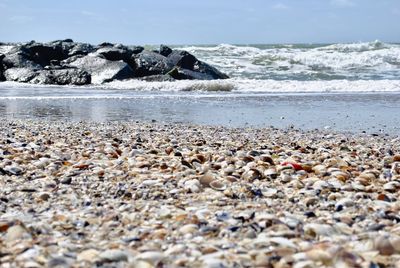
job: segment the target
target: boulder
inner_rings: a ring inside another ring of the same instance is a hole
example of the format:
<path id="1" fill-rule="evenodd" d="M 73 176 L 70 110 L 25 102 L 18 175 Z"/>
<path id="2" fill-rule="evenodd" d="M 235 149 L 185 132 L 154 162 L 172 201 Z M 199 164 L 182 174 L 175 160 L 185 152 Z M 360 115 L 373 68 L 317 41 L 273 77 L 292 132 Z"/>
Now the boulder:
<path id="1" fill-rule="evenodd" d="M 70 65 L 86 71 L 91 75 L 91 82 L 96 84 L 100 84 L 105 82 L 109 82 L 113 80 L 121 80 L 130 78 L 134 77 L 134 72 L 130 66 L 126 63 L 122 61 L 112 61 L 92 55 L 90 55 L 80 58 L 75 61 L 70 63 Z"/>
<path id="2" fill-rule="evenodd" d="M 38 75 L 37 71 L 31 68 L 27 67 L 22 67 L 18 68 L 12 68 L 8 69 L 4 72 L 4 76 L 7 81 L 12 81 L 24 83 L 30 82 L 32 79 Z"/>
<path id="3" fill-rule="evenodd" d="M 219 70 L 212 66 L 204 62 L 200 61 L 196 62 L 198 63 L 195 63 L 193 70 L 200 73 L 210 75 L 208 76 L 213 77 L 210 79 L 227 79 L 230 77 L 224 73 L 220 72 Z"/>
<path id="4" fill-rule="evenodd" d="M 168 60 L 171 65 L 181 67 L 186 69 L 193 70 L 195 64 L 198 60 L 194 56 L 189 53 L 185 51 L 177 50 L 175 50 L 168 55 Z"/>
<path id="5" fill-rule="evenodd" d="M 129 64 L 134 65 L 133 63 L 136 61 L 132 60 L 131 60 L 133 52 L 129 49 L 126 47 L 119 47 L 121 48 L 113 47 L 102 47 L 96 51 L 96 54 L 108 60 L 113 61 L 119 61 L 121 60 Z M 133 67 L 135 66 L 130 66 Z"/>
<path id="6" fill-rule="evenodd" d="M 4 54 L 0 54 L 0 81 L 4 81 L 5 79 L 4 75 L 3 74 L 4 70 L 3 65 L 3 60 L 5 57 L 5 55 Z"/>
<path id="7" fill-rule="evenodd" d="M 91 75 L 87 72 L 83 70 L 75 68 L 68 68 L 64 69 L 57 69 L 43 70 L 38 72 L 38 75 L 31 80 L 30 83 L 41 84 L 45 84 L 68 85 L 85 85 L 91 83 Z"/>
<path id="8" fill-rule="evenodd" d="M 215 68 L 199 60 L 191 54 L 185 51 L 176 50 L 168 55 L 168 60 L 171 65 L 178 67 L 173 72 L 172 76 L 176 79 L 199 79 L 204 80 L 221 79 L 225 79 L 229 78 L 227 75 L 219 71 Z"/>
<path id="9" fill-rule="evenodd" d="M 188 52 L 180 50 L 174 50 L 167 46 L 161 45 L 159 50 L 149 51 L 140 46 L 126 46 L 119 44 L 103 43 L 97 46 L 84 43 L 75 43 L 71 38 L 47 43 L 38 43 L 34 41 L 22 44 L 0 46 L 0 81 L 5 80 L 45 84 L 54 84 L 63 85 L 67 84 L 82 85 L 90 83 L 101 83 L 132 78 L 142 78 L 147 81 L 168 81 L 176 79 L 199 79 L 204 80 L 229 78 L 213 67 L 199 60 Z"/>
<path id="10" fill-rule="evenodd" d="M 171 54 L 173 50 L 167 46 L 163 45 L 160 45 L 159 54 L 163 55 L 163 56 L 167 57 Z"/>
<path id="11" fill-rule="evenodd" d="M 6 53 L 3 62 L 5 69 L 14 68 L 25 68 L 38 69 L 42 69 L 42 65 L 38 64 L 31 60 L 30 52 L 26 47 L 22 46 L 16 46 Z"/>
<path id="12" fill-rule="evenodd" d="M 169 72 L 168 71 L 168 75 L 177 80 L 211 80 L 214 78 L 210 75 L 205 73 L 197 72 L 190 70 L 178 67 L 176 67 Z"/>
<path id="13" fill-rule="evenodd" d="M 34 62 L 44 67 L 45 66 L 50 65 L 50 60 L 56 60 L 60 61 L 68 58 L 69 51 L 73 46 L 73 44 L 68 42 L 65 43 L 60 41 L 55 42 L 51 42 L 46 44 L 36 43 L 25 45 L 25 47 L 28 51 L 30 59 Z"/>
<path id="14" fill-rule="evenodd" d="M 132 53 L 136 55 L 137 54 L 142 53 L 140 52 L 144 51 L 144 47 L 140 46 L 132 46 L 131 48 L 130 46 L 130 51 L 131 49 Z"/>
<path id="15" fill-rule="evenodd" d="M 68 54 L 68 57 L 71 57 L 79 55 L 83 55 L 83 56 L 87 55 L 95 50 L 93 46 L 89 44 L 83 43 L 74 43 L 73 47 L 70 50 Z"/>
<path id="16" fill-rule="evenodd" d="M 141 77 L 153 75 L 161 75 L 165 74 L 174 67 L 170 63 L 166 57 L 158 53 L 151 51 L 144 50 L 140 53 L 134 56 L 136 64 L 136 68 L 135 73 L 137 77 Z"/>

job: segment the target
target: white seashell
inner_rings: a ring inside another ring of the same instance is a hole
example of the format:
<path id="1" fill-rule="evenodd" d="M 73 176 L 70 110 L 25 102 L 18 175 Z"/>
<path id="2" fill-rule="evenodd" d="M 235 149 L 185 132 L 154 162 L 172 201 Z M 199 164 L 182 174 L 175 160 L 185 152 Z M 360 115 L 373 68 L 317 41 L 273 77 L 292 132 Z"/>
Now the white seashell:
<path id="1" fill-rule="evenodd" d="M 206 174 L 202 175 L 199 179 L 200 184 L 204 186 L 202 187 L 210 187 L 210 183 L 216 179 L 214 175 L 212 173 L 208 172 Z"/>
<path id="2" fill-rule="evenodd" d="M 149 251 L 147 252 L 142 253 L 138 255 L 137 255 L 135 259 L 148 262 L 153 265 L 156 266 L 165 259 L 166 255 L 165 257 L 164 253 L 156 251 Z"/>
<path id="3" fill-rule="evenodd" d="M 325 165 L 317 165 L 312 168 L 312 170 L 316 173 L 314 174 L 320 175 L 326 173 L 327 169 Z"/>
<path id="4" fill-rule="evenodd" d="M 400 183 L 396 181 L 391 181 L 393 182 L 389 182 L 383 185 L 383 189 L 390 192 L 394 192 L 395 191 L 399 188 L 400 188 Z"/>
<path id="5" fill-rule="evenodd" d="M 211 182 L 210 183 L 209 185 L 212 189 L 220 191 L 225 191 L 223 190 L 227 189 L 227 185 L 225 181 L 219 180 L 215 180 Z"/>

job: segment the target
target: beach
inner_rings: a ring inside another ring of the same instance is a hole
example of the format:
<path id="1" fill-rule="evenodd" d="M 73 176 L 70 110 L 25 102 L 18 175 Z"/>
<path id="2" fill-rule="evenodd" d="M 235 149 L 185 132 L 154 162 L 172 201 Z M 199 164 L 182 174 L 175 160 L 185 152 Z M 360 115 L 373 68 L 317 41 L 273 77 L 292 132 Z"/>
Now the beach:
<path id="1" fill-rule="evenodd" d="M 337 132 L 333 130 L 299 130 L 295 128 L 251 127 L 230 127 L 168 122 L 81 122 L 61 120 L 19 119 L 5 119 L 1 120 L 0 165 L 0 242 L 0 267 L 274 267 L 394 267 L 399 265 L 400 257 L 399 215 L 400 139 L 393 135 Z"/>

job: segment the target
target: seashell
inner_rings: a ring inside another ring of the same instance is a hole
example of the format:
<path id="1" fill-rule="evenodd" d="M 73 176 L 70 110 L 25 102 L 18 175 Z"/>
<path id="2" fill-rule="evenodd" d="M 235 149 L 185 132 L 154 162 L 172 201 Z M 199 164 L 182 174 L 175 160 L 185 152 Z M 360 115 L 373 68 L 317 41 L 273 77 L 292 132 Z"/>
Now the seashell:
<path id="1" fill-rule="evenodd" d="M 282 165 L 280 166 L 286 167 L 290 167 L 295 170 L 297 171 L 302 170 L 303 170 L 302 164 L 301 166 L 300 164 L 293 162 L 284 162 L 280 164 Z"/>
<path id="2" fill-rule="evenodd" d="M 199 178 L 199 181 L 203 187 L 210 187 L 210 183 L 216 179 L 214 175 L 212 173 L 208 172 L 206 173 Z"/>
<path id="3" fill-rule="evenodd" d="M 274 188 L 265 188 L 267 189 L 262 189 L 261 191 L 263 196 L 271 198 L 276 196 L 278 192 L 278 190 Z"/>
<path id="4" fill-rule="evenodd" d="M 309 223 L 304 226 L 304 233 L 313 237 L 318 236 L 329 236 L 333 234 L 334 232 L 334 230 L 332 226 L 325 224 Z"/>
<path id="5" fill-rule="evenodd" d="M 306 199 L 305 200 L 304 202 L 306 206 L 310 206 L 315 205 L 319 202 L 319 199 L 315 197 L 311 197 Z"/>
<path id="6" fill-rule="evenodd" d="M 358 182 L 354 182 L 350 185 L 345 185 L 345 187 L 350 186 L 351 186 L 351 188 L 349 187 L 348 189 L 343 187 L 342 190 L 347 191 L 345 190 L 350 190 L 352 189 L 356 191 L 363 191 L 361 192 L 365 191 L 365 186 L 362 184 Z"/>
<path id="7" fill-rule="evenodd" d="M 183 226 L 179 229 L 179 231 L 180 233 L 185 234 L 192 234 L 198 231 L 198 229 L 199 229 L 197 225 L 193 224 L 188 224 Z"/>
<path id="8" fill-rule="evenodd" d="M 172 147 L 168 147 L 165 149 L 165 153 L 168 155 L 170 155 L 173 151 L 174 149 Z"/>
<path id="9" fill-rule="evenodd" d="M 332 176 L 343 182 L 347 181 L 350 177 L 350 174 L 346 172 L 342 171 L 335 171 L 331 173 Z"/>
<path id="10" fill-rule="evenodd" d="M 83 251 L 77 255 L 77 261 L 80 262 L 94 262 L 99 254 L 99 252 L 97 250 L 93 249 L 88 249 Z"/>
<path id="11" fill-rule="evenodd" d="M 233 173 L 233 171 L 234 173 L 236 169 L 234 165 L 231 165 L 227 166 L 224 170 L 224 174 L 229 175 Z"/>
<path id="12" fill-rule="evenodd" d="M 368 179 L 366 180 L 372 181 L 370 180 L 374 180 L 378 177 L 374 174 L 375 173 L 371 171 L 367 171 L 362 173 L 358 176 L 361 178 Z"/>
<path id="13" fill-rule="evenodd" d="M 237 177 L 233 176 L 227 176 L 226 179 L 227 181 L 232 183 L 235 182 L 239 181 L 239 179 Z"/>
<path id="14" fill-rule="evenodd" d="M 225 182 L 221 180 L 215 180 L 209 183 L 209 187 L 210 187 L 215 190 L 222 191 L 223 191 L 228 188 L 227 187 L 227 186 Z"/>
<path id="15" fill-rule="evenodd" d="M 200 154 L 197 154 L 196 157 L 201 164 L 205 163 L 207 159 L 204 155 Z"/>
<path id="16" fill-rule="evenodd" d="M 259 158 L 261 161 L 266 162 L 272 165 L 275 165 L 273 160 L 271 156 L 267 155 L 261 155 Z"/>
<path id="17" fill-rule="evenodd" d="M 166 257 L 162 252 L 154 251 L 149 251 L 140 254 L 136 256 L 136 260 L 144 261 L 148 262 L 154 266 L 158 266 L 165 258 Z"/>
<path id="18" fill-rule="evenodd" d="M 324 174 L 328 171 L 327 170 L 326 166 L 322 165 L 317 165 L 313 167 L 312 170 L 313 170 L 315 174 L 320 175 Z"/>
<path id="19" fill-rule="evenodd" d="M 348 198 L 345 198 L 341 199 L 337 202 L 335 206 L 338 207 L 340 206 L 345 207 L 350 207 L 354 205 L 354 201 L 352 199 Z"/>
<path id="20" fill-rule="evenodd" d="M 319 180 L 315 182 L 312 186 L 312 188 L 316 190 L 319 189 L 321 190 L 322 189 L 331 187 L 330 186 L 330 184 L 325 181 L 321 180 Z"/>
<path id="21" fill-rule="evenodd" d="M 393 182 L 389 182 L 383 185 L 383 189 L 386 191 L 391 192 L 395 192 L 399 187 L 400 189 L 400 183 L 396 181 L 391 181 Z"/>
<path id="22" fill-rule="evenodd" d="M 393 157 L 393 162 L 400 162 L 400 155 L 396 155 L 394 156 Z"/>
<path id="23" fill-rule="evenodd" d="M 259 180 L 263 178 L 263 176 L 261 172 L 257 169 L 251 169 L 243 173 L 242 178 L 243 179 L 251 182 L 255 180 Z"/>
<path id="24" fill-rule="evenodd" d="M 380 254 L 385 255 L 392 255 L 395 251 L 395 249 L 391 243 L 388 237 L 384 236 L 380 236 L 376 238 L 374 242 L 375 249 L 378 250 Z"/>
<path id="25" fill-rule="evenodd" d="M 400 162 L 394 162 L 392 165 L 391 170 L 391 174 L 396 175 L 400 175 Z"/>
<path id="26" fill-rule="evenodd" d="M 292 181 L 292 176 L 288 174 L 282 174 L 280 177 L 282 182 L 284 183 L 288 183 L 288 182 Z"/>
<path id="27" fill-rule="evenodd" d="M 196 193 L 200 192 L 201 188 L 201 185 L 199 181 L 195 179 L 191 180 L 189 180 L 184 183 L 184 188 L 192 193 Z"/>
<path id="28" fill-rule="evenodd" d="M 275 168 L 271 168 L 264 171 L 264 176 L 272 179 L 276 179 L 278 175 L 277 170 Z"/>

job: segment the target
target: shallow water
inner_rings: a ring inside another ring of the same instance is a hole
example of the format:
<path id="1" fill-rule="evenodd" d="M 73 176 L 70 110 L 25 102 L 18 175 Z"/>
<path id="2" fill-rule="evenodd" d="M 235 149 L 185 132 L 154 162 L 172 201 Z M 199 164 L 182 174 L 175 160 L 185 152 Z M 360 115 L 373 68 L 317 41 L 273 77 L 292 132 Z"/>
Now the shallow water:
<path id="1" fill-rule="evenodd" d="M 186 92 L 143 92 L 127 90 L 112 90 L 83 88 L 51 87 L 25 88 L 0 88 L 0 112 L 3 118 L 12 119 L 18 119 L 22 118 L 35 119 L 102 122 L 107 121 L 118 121 L 155 120 L 163 122 L 178 122 L 236 127 L 250 126 L 259 127 L 267 126 L 284 127 L 293 127 L 305 129 L 322 128 L 340 131 L 400 134 L 400 126 L 398 116 L 400 109 L 400 93 L 279 93 Z"/>

